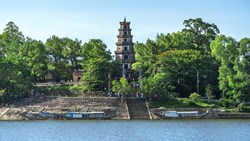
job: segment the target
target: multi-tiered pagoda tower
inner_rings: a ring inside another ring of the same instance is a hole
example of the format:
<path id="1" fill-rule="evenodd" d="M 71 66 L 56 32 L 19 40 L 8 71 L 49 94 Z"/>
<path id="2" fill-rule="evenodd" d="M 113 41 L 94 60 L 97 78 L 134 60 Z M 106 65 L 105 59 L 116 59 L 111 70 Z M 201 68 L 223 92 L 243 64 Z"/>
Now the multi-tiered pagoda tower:
<path id="1" fill-rule="evenodd" d="M 118 38 L 118 42 L 116 44 L 117 47 L 115 53 L 116 57 L 116 61 L 117 60 L 122 62 L 122 76 L 126 78 L 129 82 L 134 80 L 136 77 L 135 78 L 135 74 L 132 70 L 132 64 L 135 63 L 135 54 L 133 46 L 134 45 L 132 40 L 133 36 L 131 35 L 130 22 L 128 22 L 127 23 L 126 18 L 124 18 L 124 21 L 120 22 L 120 28 L 118 29 L 119 33 L 120 34 L 116 37 Z"/>

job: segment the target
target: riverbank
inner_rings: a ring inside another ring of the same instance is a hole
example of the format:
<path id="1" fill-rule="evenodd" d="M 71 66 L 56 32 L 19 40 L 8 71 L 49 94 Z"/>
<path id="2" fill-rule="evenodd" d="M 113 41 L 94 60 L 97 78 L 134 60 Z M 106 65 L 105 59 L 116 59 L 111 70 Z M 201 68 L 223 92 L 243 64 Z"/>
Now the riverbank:
<path id="1" fill-rule="evenodd" d="M 206 119 L 250 119 L 250 113 L 233 112 L 229 112 L 224 110 L 213 108 L 176 108 L 172 109 L 158 108 L 154 108 L 150 109 L 150 112 L 159 117 L 161 117 L 163 112 L 168 111 L 176 111 L 183 112 L 183 111 L 187 112 L 194 111 L 198 111 L 198 113 L 203 114 L 207 112 L 208 113 L 204 116 L 200 117 L 197 118 Z M 186 117 L 187 119 L 190 118 L 196 118 L 194 117 Z"/>
<path id="2" fill-rule="evenodd" d="M 85 97 L 84 98 L 80 97 L 30 97 L 32 98 L 27 98 L 19 100 L 8 106 L 7 106 L 0 108 L 0 120 L 24 120 L 23 113 L 28 112 L 49 112 L 56 113 L 77 112 L 92 112 L 90 111 L 96 112 L 100 111 L 112 117 L 112 119 L 129 119 L 128 109 L 127 108 L 126 103 L 121 103 L 119 98 L 113 97 L 97 97 L 93 98 Z"/>
<path id="3" fill-rule="evenodd" d="M 128 108 L 131 104 L 128 105 L 127 101 L 121 103 L 120 100 L 122 99 L 115 97 L 57 97 L 30 97 L 32 98 L 27 98 L 17 101 L 10 105 L 0 108 L 0 120 L 28 120 L 23 115 L 23 113 L 30 112 L 50 112 L 59 114 L 63 113 L 72 112 L 103 112 L 107 115 L 111 117 L 111 119 L 161 119 L 162 112 L 167 111 L 197 111 L 202 114 L 208 110 L 208 114 L 201 118 L 210 119 L 250 119 L 250 113 L 229 112 L 215 108 L 166 108 L 168 109 L 162 108 L 149 108 L 146 106 L 147 108 L 140 109 L 143 102 L 143 99 L 136 101 L 132 105 L 141 101 L 142 103 L 136 106 L 131 106 L 135 109 Z M 144 110 L 147 110 L 143 113 L 148 113 L 150 118 L 141 118 L 146 116 L 139 112 Z M 136 100 L 136 98 L 130 98 L 130 100 Z M 140 113 L 140 115 L 136 115 L 136 113 Z"/>

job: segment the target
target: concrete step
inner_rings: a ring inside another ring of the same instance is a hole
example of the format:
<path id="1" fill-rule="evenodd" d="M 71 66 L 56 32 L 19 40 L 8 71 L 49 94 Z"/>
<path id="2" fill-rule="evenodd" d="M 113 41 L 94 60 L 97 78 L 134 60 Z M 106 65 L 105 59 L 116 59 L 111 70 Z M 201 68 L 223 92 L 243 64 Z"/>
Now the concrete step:
<path id="1" fill-rule="evenodd" d="M 126 98 L 128 107 L 128 110 L 130 115 L 130 119 L 150 119 L 150 118 L 147 105 L 146 104 L 145 98 Z"/>

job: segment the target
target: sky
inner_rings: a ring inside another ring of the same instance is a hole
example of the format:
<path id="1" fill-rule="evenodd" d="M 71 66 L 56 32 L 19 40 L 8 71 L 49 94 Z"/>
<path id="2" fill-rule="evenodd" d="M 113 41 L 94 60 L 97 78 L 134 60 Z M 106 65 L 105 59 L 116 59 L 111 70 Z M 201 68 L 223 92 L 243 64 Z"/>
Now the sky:
<path id="1" fill-rule="evenodd" d="M 148 39 L 155 39 L 158 33 L 163 33 L 165 34 L 180 31 L 184 28 L 183 21 L 192 18 L 201 18 L 205 22 L 217 24 L 221 34 L 232 37 L 239 41 L 241 39 L 245 37 L 250 38 L 250 0 L 0 0 L 0 33 L 2 33 L 8 22 L 12 21 L 17 25 L 24 35 L 44 42 L 53 35 L 61 37 L 68 37 L 72 39 L 78 39 L 85 43 L 92 39 L 100 39 L 105 43 L 113 54 L 116 46 L 119 24 L 124 19 L 125 15 L 127 20 L 131 22 L 132 33 L 134 42 L 139 42 L 144 43 Z"/>

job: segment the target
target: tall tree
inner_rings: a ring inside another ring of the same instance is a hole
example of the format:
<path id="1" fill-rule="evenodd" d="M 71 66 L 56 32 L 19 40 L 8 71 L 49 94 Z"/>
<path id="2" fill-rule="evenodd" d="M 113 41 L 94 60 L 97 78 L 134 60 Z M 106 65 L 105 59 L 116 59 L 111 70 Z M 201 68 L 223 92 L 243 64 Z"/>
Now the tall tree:
<path id="1" fill-rule="evenodd" d="M 113 79 L 117 80 L 117 79 L 122 77 L 122 72 L 121 74 L 122 70 L 122 63 L 119 61 L 115 60 L 111 62 L 111 66 L 110 71 L 111 69 L 111 74 L 110 75 L 111 79 Z"/>
<path id="2" fill-rule="evenodd" d="M 196 61 L 196 66 L 195 70 L 197 71 L 197 93 L 205 93 L 205 86 L 208 85 L 216 86 L 218 85 L 218 81 L 216 79 L 218 75 L 217 71 L 219 66 L 217 61 L 211 56 L 210 44 L 217 36 L 220 32 L 217 26 L 213 23 L 209 23 L 205 22 L 200 18 L 196 18 L 194 19 L 190 19 L 186 20 L 185 19 L 183 23 L 185 27 L 182 31 L 190 34 L 191 39 L 192 37 L 193 43 L 192 43 L 195 47 L 195 49 L 201 51 L 202 57 L 201 55 L 201 59 L 197 62 Z M 218 90 L 216 90 L 217 92 L 218 94 Z"/>
<path id="3" fill-rule="evenodd" d="M 199 51 L 191 50 L 170 50 L 158 55 L 158 59 L 157 64 L 156 62 L 154 66 L 157 70 L 157 72 L 161 73 L 165 73 L 168 78 L 166 78 L 171 86 L 172 87 L 176 88 L 174 92 L 180 94 L 181 97 L 185 97 L 189 95 L 191 92 L 195 91 L 195 84 L 194 79 L 195 75 L 193 74 L 196 74 L 193 69 L 194 67 L 194 63 L 198 60 L 200 59 L 200 53 Z"/>
<path id="4" fill-rule="evenodd" d="M 116 94 L 121 94 L 122 100 L 120 101 L 124 102 L 125 93 L 126 94 L 128 94 L 133 91 L 133 88 L 132 87 L 124 77 L 121 77 L 119 81 L 117 80 L 112 81 L 112 91 L 118 93 Z"/>
<path id="5" fill-rule="evenodd" d="M 108 83 L 109 79 L 108 76 L 110 73 L 111 54 L 110 51 L 106 51 L 107 47 L 100 39 L 91 39 L 89 42 L 84 44 L 83 47 L 82 54 L 83 52 L 83 79 L 84 83 L 87 87 L 89 91 L 104 90 L 105 86 L 107 88 Z"/>
<path id="6" fill-rule="evenodd" d="M 70 63 L 72 71 L 73 70 L 83 69 L 81 67 L 81 65 L 80 61 L 82 61 L 82 50 L 81 41 L 77 39 L 73 40 L 69 38 L 65 37 L 67 38 L 63 38 L 62 41 L 64 46 L 62 52 L 63 56 L 67 58 Z"/>
<path id="7" fill-rule="evenodd" d="M 250 65 L 250 38 L 244 38 L 240 40 L 239 45 L 240 43 L 239 50 L 239 56 L 235 62 L 236 62 L 236 64 L 235 68 L 237 71 L 236 78 L 239 79 L 239 80 L 237 84 L 239 85 L 237 85 L 240 95 L 239 99 L 240 97 L 241 102 L 250 101 Z"/>
<path id="8" fill-rule="evenodd" d="M 25 41 L 24 35 L 22 33 L 19 29 L 17 25 L 15 25 L 15 23 L 11 21 L 6 24 L 6 29 L 5 27 L 4 31 L 1 36 L 1 49 L 3 53 L 4 53 L 6 57 L 11 57 L 9 58 L 15 59 L 15 57 L 18 53 L 19 55 L 19 48 Z"/>
<path id="9" fill-rule="evenodd" d="M 25 42 L 21 47 L 21 51 L 19 55 L 27 65 L 27 69 L 28 68 L 30 72 L 30 76 L 33 82 L 42 81 L 43 81 L 44 77 L 43 74 L 46 69 L 47 71 L 47 66 L 49 61 L 48 58 L 46 49 L 44 44 L 40 41 L 35 40 L 30 38 L 26 38 Z"/>
<path id="10" fill-rule="evenodd" d="M 220 32 L 216 25 L 213 22 L 212 24 L 210 23 L 205 22 L 200 18 L 196 18 L 194 19 L 190 19 L 186 20 L 185 19 L 183 23 L 185 27 L 185 28 L 181 31 L 190 33 L 191 37 L 193 38 L 193 42 L 198 50 L 200 50 L 209 54 L 210 54 L 210 44 L 216 37 Z"/>
<path id="11" fill-rule="evenodd" d="M 239 80 L 236 76 L 237 74 L 237 70 L 235 67 L 239 62 L 240 55 L 239 54 L 239 45 L 237 41 L 231 37 L 227 37 L 223 35 L 220 35 L 212 42 L 211 47 L 212 55 L 220 62 L 219 73 L 219 78 L 218 76 L 219 81 L 219 85 L 220 91 L 221 89 L 223 93 L 223 97 L 225 97 L 234 100 L 235 103 L 238 100 L 239 92 L 237 89 Z"/>
<path id="12" fill-rule="evenodd" d="M 16 64 L 10 60 L 6 59 L 0 61 L 0 85 L 0 90 L 3 90 L 3 94 L 1 98 L 0 98 L 2 103 L 5 104 L 9 103 L 18 98 L 27 96 L 28 95 L 30 90 L 31 90 L 31 80 L 30 82 L 28 71 L 24 68 L 22 63 L 18 63 Z"/>
<path id="13" fill-rule="evenodd" d="M 65 45 L 62 39 L 54 35 L 53 36 L 48 39 L 47 38 L 46 44 L 45 44 L 48 51 L 48 55 L 50 60 L 50 64 L 48 66 L 48 70 L 51 70 L 55 72 L 56 76 L 56 81 L 64 80 L 67 79 L 71 78 L 71 72 L 70 65 L 68 61 L 66 56 L 63 55 L 63 51 L 65 47 Z"/>
<path id="14" fill-rule="evenodd" d="M 135 50 L 136 54 L 135 57 L 137 62 L 132 65 L 133 69 L 137 71 L 138 73 L 141 69 L 144 73 L 145 71 L 145 76 L 149 76 L 150 74 L 154 72 L 152 65 L 156 62 L 157 58 L 157 55 L 162 52 L 160 47 L 155 43 L 155 41 L 148 39 L 145 44 L 140 43 L 136 43 L 135 46 Z"/>
<path id="15" fill-rule="evenodd" d="M 24 60 L 25 59 L 21 57 L 22 49 L 22 45 L 24 44 L 25 40 L 23 35 L 21 31 L 20 32 L 18 26 L 13 23 L 15 22 L 9 22 L 0 37 L 0 53 L 1 51 L 0 58 L 0 90 L 3 90 L 2 103 L 7 103 L 12 101 L 17 98 L 25 96 L 28 94 L 31 87 L 31 83 L 29 75 L 29 71 L 27 65 Z"/>

